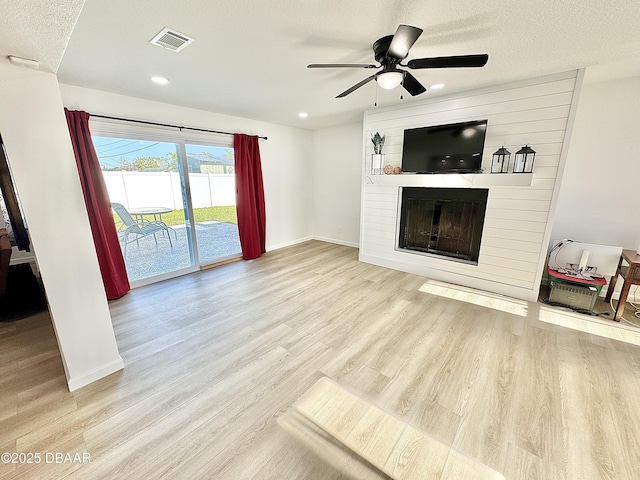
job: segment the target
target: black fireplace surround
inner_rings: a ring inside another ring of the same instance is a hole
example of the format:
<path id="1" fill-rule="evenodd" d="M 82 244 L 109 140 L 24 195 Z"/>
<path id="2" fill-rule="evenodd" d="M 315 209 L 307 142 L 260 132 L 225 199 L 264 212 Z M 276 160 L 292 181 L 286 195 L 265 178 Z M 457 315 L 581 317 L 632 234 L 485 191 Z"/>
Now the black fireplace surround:
<path id="1" fill-rule="evenodd" d="M 488 189 L 447 188 L 402 187 L 400 220 L 398 240 L 398 249 L 412 252 L 446 257 L 467 263 L 477 264 L 488 196 Z"/>

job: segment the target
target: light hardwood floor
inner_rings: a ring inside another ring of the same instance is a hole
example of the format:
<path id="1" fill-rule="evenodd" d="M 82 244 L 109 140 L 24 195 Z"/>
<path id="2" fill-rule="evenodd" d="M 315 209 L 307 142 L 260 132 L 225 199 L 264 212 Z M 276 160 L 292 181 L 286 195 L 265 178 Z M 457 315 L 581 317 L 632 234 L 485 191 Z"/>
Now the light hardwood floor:
<path id="1" fill-rule="evenodd" d="M 0 323 L 0 452 L 90 452 L 91 464 L 38 464 L 24 465 L 0 464 L 0 478 L 139 479 L 295 479 L 387 478 L 345 453 L 323 454 L 333 443 L 310 426 L 298 425 L 301 435 L 292 435 L 276 421 L 322 376 L 328 376 L 383 409 L 514 480 L 603 479 L 635 479 L 640 461 L 640 346 L 554 325 L 543 305 L 502 299 L 439 285 L 425 289 L 425 278 L 358 262 L 355 248 L 313 241 L 269 253 L 252 262 L 238 262 L 134 290 L 110 306 L 125 369 L 73 393 L 67 391 L 60 357 L 47 313 L 12 323 Z M 319 456 L 308 445 L 317 445 Z"/>

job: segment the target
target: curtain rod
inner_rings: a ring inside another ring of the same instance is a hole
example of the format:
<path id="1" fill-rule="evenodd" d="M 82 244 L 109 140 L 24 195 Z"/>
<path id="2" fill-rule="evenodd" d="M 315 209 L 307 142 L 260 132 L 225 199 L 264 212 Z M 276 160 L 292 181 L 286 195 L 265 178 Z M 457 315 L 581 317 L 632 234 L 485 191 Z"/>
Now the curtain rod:
<path id="1" fill-rule="evenodd" d="M 161 123 L 139 120 L 117 117 L 95 114 L 88 114 L 92 117 L 135 123 L 166 127 L 175 128 L 182 130 L 188 130 L 195 131 L 228 135 L 234 135 L 234 132 L 229 132 L 206 129 L 169 124 Z M 258 136 L 258 138 L 266 140 L 269 138 L 265 136 Z"/>

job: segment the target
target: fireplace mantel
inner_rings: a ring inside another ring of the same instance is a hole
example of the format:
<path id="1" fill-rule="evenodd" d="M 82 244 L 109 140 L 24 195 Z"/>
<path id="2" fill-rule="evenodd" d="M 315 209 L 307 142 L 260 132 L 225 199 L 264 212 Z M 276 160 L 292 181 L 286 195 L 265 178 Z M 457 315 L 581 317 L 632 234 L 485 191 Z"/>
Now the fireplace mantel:
<path id="1" fill-rule="evenodd" d="M 366 175 L 365 184 L 371 185 L 394 186 L 450 187 L 508 187 L 531 186 L 533 174 L 524 174 L 519 173 L 515 174 L 409 174 L 387 175 Z"/>
<path id="2" fill-rule="evenodd" d="M 575 113 L 582 73 L 572 71 L 443 97 L 438 97 L 367 111 L 364 116 L 363 133 L 360 245 L 359 257 L 361 261 L 416 274 L 439 281 L 451 283 L 536 302 L 547 255 L 559 187 Z M 400 201 L 403 187 L 489 189 L 477 265 L 426 255 L 418 255 L 398 249 Z M 484 173 L 468 174 L 424 174 L 370 175 L 371 135 L 377 132 L 386 134 L 385 162 L 394 167 L 402 165 L 404 130 L 426 126 L 472 121 L 487 118 L 488 124 L 483 152 Z M 523 145 L 532 145 L 538 153 L 533 174 L 516 173 L 490 174 L 488 168 L 494 151 L 504 144 L 510 151 L 516 151 Z"/>

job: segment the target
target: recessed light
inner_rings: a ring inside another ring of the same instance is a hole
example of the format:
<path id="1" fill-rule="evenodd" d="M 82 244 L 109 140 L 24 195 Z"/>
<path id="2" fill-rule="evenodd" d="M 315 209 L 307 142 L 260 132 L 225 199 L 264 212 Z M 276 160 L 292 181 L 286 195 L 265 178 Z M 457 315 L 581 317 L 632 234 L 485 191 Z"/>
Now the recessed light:
<path id="1" fill-rule="evenodd" d="M 445 84 L 441 83 L 437 83 L 439 84 L 434 84 L 430 86 L 431 89 L 436 90 L 444 88 Z"/>
<path id="2" fill-rule="evenodd" d="M 300 112 L 298 115 L 299 118 L 304 119 L 308 118 L 308 113 L 304 112 Z"/>
<path id="3" fill-rule="evenodd" d="M 170 82 L 169 81 L 166 77 L 158 76 L 152 76 L 150 77 L 151 81 L 159 85 L 166 85 Z"/>

